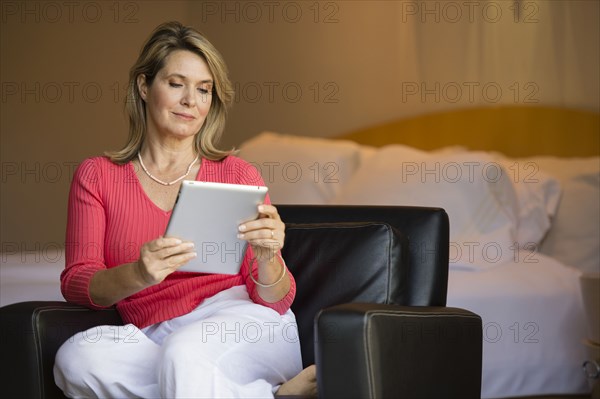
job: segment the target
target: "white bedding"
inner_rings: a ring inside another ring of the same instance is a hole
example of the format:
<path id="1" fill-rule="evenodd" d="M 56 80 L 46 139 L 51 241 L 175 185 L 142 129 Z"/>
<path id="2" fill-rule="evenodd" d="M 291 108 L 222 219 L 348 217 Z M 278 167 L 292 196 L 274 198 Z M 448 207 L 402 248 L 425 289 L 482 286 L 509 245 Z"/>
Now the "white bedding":
<path id="1" fill-rule="evenodd" d="M 589 391 L 580 365 L 587 357 L 581 341 L 585 334 L 584 317 L 578 289 L 579 272 L 541 254 L 535 254 L 532 259 L 530 252 L 518 252 L 520 262 L 505 263 L 501 266 L 478 272 L 451 268 L 448 289 L 448 306 L 465 308 L 481 315 L 484 325 L 482 398 L 565 393 L 584 393 Z M 40 300 L 63 300 L 59 285 L 59 275 L 64 266 L 64 253 L 55 251 L 23 254 L 1 254 L 0 277 L 0 306 L 23 301 Z M 538 261 L 531 264 L 525 259 Z M 446 365 L 454 368 L 460 365 Z"/>
<path id="2" fill-rule="evenodd" d="M 586 357 L 586 351 L 582 341 L 586 334 L 586 324 L 579 292 L 579 271 L 565 266 L 553 259 L 538 253 L 532 255 L 527 251 L 517 253 L 519 262 L 511 262 L 480 272 L 450 269 L 447 306 L 464 308 L 479 314 L 484 323 L 482 398 L 511 397 L 530 395 L 588 393 L 589 389 L 581 366 Z"/>
<path id="3" fill-rule="evenodd" d="M 26 301 L 65 301 L 60 291 L 60 274 L 65 265 L 64 252 L 59 250 L 47 251 L 20 253 L 0 253 L 0 306 Z"/>

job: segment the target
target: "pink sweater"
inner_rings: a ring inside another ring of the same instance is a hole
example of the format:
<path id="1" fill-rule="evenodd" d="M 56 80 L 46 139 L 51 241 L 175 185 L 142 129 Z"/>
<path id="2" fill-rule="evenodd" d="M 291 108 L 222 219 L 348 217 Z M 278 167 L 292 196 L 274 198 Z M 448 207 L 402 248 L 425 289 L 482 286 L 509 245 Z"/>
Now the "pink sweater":
<path id="1" fill-rule="evenodd" d="M 142 245 L 164 234 L 171 212 L 162 210 L 149 199 L 138 180 L 132 163 L 118 166 L 105 157 L 95 157 L 83 161 L 76 171 L 72 182 L 69 198 L 66 243 L 66 267 L 61 276 L 61 290 L 66 300 L 95 309 L 103 308 L 94 304 L 89 295 L 89 286 L 92 277 L 97 271 L 136 261 Z M 161 283 L 143 290 L 117 303 L 116 307 L 125 322 L 132 323 L 140 328 L 188 313 L 196 307 L 206 298 L 231 287 L 245 284 L 252 300 L 257 303 L 271 308 L 282 314 L 288 310 L 295 296 L 295 281 L 291 275 L 291 289 L 283 299 L 275 303 L 268 303 L 261 299 L 252 280 L 248 278 L 248 264 L 252 254 L 249 246 L 239 274 L 231 275 L 174 272 Z M 196 180 L 237 184 L 264 185 L 263 180 L 253 166 L 238 158 L 230 156 L 219 162 L 203 160 Z M 257 276 L 256 265 L 252 273 Z"/>

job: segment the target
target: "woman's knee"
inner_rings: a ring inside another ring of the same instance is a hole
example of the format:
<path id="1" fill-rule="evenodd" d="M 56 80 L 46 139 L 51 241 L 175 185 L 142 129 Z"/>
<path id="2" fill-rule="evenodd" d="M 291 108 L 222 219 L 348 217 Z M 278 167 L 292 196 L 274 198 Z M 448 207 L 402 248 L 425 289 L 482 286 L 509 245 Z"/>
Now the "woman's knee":
<path id="1" fill-rule="evenodd" d="M 174 367 L 179 364 L 189 364 L 189 363 L 201 361 L 202 353 L 198 347 L 202 338 L 190 336 L 192 334 L 180 334 L 174 333 L 165 339 L 161 348 L 161 353 L 162 357 L 161 362 L 161 366 Z"/>
<path id="2" fill-rule="evenodd" d="M 54 374 L 57 385 L 64 390 L 64 386 L 79 387 L 83 388 L 88 386 L 90 381 L 94 381 L 102 378 L 102 374 L 107 372 L 104 362 L 107 353 L 104 340 L 100 339 L 102 335 L 97 335 L 97 338 L 92 337 L 92 334 L 102 334 L 98 328 L 93 331 L 89 330 L 75 335 L 65 342 L 59 349 L 55 357 Z"/>
<path id="3" fill-rule="evenodd" d="M 56 384 L 67 394 L 71 394 L 75 391 L 80 392 L 88 386 L 87 382 L 95 372 L 96 364 L 94 361 L 93 351 L 90 351 L 89 344 L 81 344 L 76 335 L 63 344 L 59 349 L 55 357 L 54 374 Z"/>

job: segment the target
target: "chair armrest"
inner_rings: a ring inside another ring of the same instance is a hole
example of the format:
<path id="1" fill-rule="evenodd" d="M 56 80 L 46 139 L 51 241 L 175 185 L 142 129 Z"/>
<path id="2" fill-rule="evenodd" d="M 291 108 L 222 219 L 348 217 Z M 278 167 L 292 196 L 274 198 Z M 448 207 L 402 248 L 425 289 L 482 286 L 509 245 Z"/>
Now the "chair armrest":
<path id="1" fill-rule="evenodd" d="M 481 389 L 482 345 L 482 322 L 478 315 L 462 309 L 443 307 L 412 307 L 392 305 L 350 303 L 325 309 L 317 314 L 315 324 L 317 373 L 319 396 L 326 398 L 383 398 L 392 397 L 425 398 L 441 397 L 448 398 L 479 398 Z"/>
<path id="2" fill-rule="evenodd" d="M 99 325 L 119 325 L 123 322 L 115 309 L 96 311 L 65 302 L 50 302 L 38 301 L 17 303 L 0 308 L 0 359 L 1 357 L 0 385 L 7 397 L 26 397 L 35 398 L 64 397 L 54 382 L 53 367 L 56 353 L 61 345 L 77 333 Z"/>

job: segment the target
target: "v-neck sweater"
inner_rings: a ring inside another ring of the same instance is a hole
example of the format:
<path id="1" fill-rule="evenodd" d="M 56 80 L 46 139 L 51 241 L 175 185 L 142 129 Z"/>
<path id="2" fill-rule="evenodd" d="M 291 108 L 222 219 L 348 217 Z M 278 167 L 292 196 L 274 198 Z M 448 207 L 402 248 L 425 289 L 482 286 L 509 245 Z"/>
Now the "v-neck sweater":
<path id="1" fill-rule="evenodd" d="M 69 195 L 65 252 L 66 264 L 61 276 L 61 291 L 67 301 L 83 305 L 93 309 L 104 309 L 91 300 L 89 288 L 92 277 L 98 271 L 137 261 L 143 244 L 163 235 L 172 212 L 161 209 L 148 197 L 137 176 L 133 163 L 117 165 L 105 157 L 93 157 L 85 160 L 79 165 L 74 174 Z M 295 296 L 296 286 L 290 273 L 291 286 L 287 295 L 276 303 L 265 302 L 258 294 L 256 286 L 248 276 L 248 268 L 253 250 L 248 246 L 240 272 L 235 275 L 174 272 L 160 283 L 140 291 L 118 302 L 116 307 L 125 323 L 131 323 L 141 328 L 191 312 L 205 299 L 233 286 L 246 285 L 250 298 L 256 303 L 269 307 L 282 314 L 288 310 Z M 220 161 L 202 160 L 196 180 L 201 181 L 253 185 L 265 185 L 255 167 L 235 156 L 229 156 Z M 257 277 L 256 264 L 251 272 Z M 264 203 L 270 203 L 268 195 Z"/>

